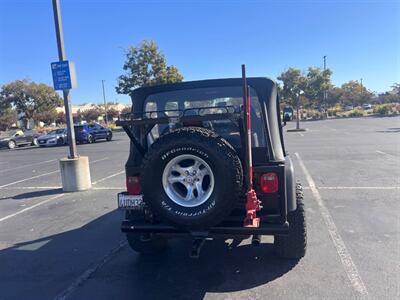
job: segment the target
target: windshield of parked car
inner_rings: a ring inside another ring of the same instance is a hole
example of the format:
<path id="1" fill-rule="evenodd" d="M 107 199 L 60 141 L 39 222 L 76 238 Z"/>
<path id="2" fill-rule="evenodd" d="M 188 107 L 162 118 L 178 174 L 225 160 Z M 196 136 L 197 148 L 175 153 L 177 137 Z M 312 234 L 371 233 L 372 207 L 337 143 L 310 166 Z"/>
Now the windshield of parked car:
<path id="1" fill-rule="evenodd" d="M 144 117 L 151 118 L 167 116 L 174 116 L 183 115 L 187 116 L 200 114 L 200 115 L 232 112 L 239 109 L 243 103 L 242 92 L 242 86 L 226 86 L 224 87 L 215 87 L 199 88 L 169 91 L 150 95 L 145 99 L 144 108 Z M 251 113 L 252 129 L 253 133 L 252 140 L 253 147 L 265 147 L 266 143 L 261 106 L 256 91 L 250 87 L 251 105 Z M 213 121 L 205 121 L 195 125 L 208 128 L 216 132 L 225 138 L 234 146 L 241 147 L 241 142 L 239 132 L 239 128 L 229 120 L 217 120 Z M 151 137 L 155 139 L 179 125 L 173 124 L 166 125 L 158 124 L 151 131 Z M 202 108 L 200 111 L 196 108 Z"/>
<path id="2" fill-rule="evenodd" d="M 55 129 L 57 130 L 53 130 L 48 133 L 50 134 L 60 134 L 64 133 L 64 129 Z"/>

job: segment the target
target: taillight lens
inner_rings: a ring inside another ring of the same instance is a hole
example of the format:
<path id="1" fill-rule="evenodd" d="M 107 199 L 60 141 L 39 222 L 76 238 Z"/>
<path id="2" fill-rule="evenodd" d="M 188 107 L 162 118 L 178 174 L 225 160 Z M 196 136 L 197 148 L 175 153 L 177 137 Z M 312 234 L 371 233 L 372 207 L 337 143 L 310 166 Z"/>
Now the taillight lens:
<path id="1" fill-rule="evenodd" d="M 262 192 L 265 193 L 274 193 L 278 191 L 279 187 L 278 181 L 278 177 L 276 173 L 271 173 L 266 173 L 261 175 L 260 180 L 260 187 Z"/>
<path id="2" fill-rule="evenodd" d="M 140 195 L 141 193 L 140 177 L 138 176 L 135 176 L 131 177 L 127 177 L 126 180 L 126 185 L 128 193 L 134 195 Z"/>

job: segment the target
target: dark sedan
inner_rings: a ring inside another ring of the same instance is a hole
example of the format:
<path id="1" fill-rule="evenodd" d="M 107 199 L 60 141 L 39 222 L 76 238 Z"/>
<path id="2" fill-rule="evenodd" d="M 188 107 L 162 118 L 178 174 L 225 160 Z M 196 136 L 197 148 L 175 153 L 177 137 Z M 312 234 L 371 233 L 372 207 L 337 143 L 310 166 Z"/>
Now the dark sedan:
<path id="1" fill-rule="evenodd" d="M 24 131 L 20 129 L 14 129 L 12 130 L 7 131 L 3 132 L 0 132 L 0 148 L 5 147 L 10 148 L 8 149 L 13 149 L 18 146 L 27 145 L 37 146 L 38 144 L 38 134 L 32 131 Z"/>

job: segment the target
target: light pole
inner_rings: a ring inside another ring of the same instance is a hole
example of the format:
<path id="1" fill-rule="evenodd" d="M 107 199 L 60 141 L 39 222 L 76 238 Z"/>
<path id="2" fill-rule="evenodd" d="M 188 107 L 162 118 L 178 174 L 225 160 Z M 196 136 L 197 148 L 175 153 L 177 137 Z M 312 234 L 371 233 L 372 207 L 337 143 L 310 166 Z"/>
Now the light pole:
<path id="1" fill-rule="evenodd" d="M 105 123 L 108 124 L 107 108 L 107 105 L 105 95 L 105 91 L 104 84 L 105 80 L 102 80 L 102 84 L 103 96 L 104 103 L 105 113 Z"/>
<path id="2" fill-rule="evenodd" d="M 327 91 L 325 87 L 324 92 L 324 96 L 323 94 L 324 101 L 323 105 L 324 109 L 324 112 L 327 112 L 325 111 L 325 107 L 327 104 Z M 325 78 L 326 64 L 326 60 L 327 56 L 325 55 L 323 56 L 324 64 L 324 80 Z"/>
<path id="3" fill-rule="evenodd" d="M 300 100 L 301 95 L 304 94 L 304 91 L 300 90 L 297 96 L 296 114 L 296 130 L 300 130 L 300 116 L 299 112 Z"/>

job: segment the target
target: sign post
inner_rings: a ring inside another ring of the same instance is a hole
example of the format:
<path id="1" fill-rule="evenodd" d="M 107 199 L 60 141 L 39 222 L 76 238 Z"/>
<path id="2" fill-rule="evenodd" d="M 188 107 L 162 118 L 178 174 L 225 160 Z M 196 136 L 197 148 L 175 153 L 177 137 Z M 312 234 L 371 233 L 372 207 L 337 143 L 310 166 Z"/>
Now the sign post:
<path id="1" fill-rule="evenodd" d="M 73 120 L 72 116 L 70 100 L 69 95 L 69 89 L 73 88 L 73 80 L 71 80 L 71 73 L 74 73 L 74 66 L 72 72 L 71 71 L 70 64 L 66 59 L 65 51 L 64 46 L 64 41 L 60 8 L 60 0 L 53 0 L 53 8 L 58 50 L 59 62 L 52 63 L 52 67 L 54 86 L 55 90 L 62 90 L 63 92 L 64 104 L 66 121 L 67 125 L 68 139 L 69 148 L 70 152 L 69 158 L 77 158 L 78 156 L 76 147 L 75 134 L 73 126 Z"/>
<path id="2" fill-rule="evenodd" d="M 89 160 L 87 156 L 79 156 L 77 153 L 74 128 L 69 95 L 69 89 L 76 87 L 76 80 L 74 64 L 66 60 L 60 9 L 60 0 L 52 0 L 56 33 L 58 50 L 59 61 L 51 64 L 54 87 L 55 90 L 62 90 L 63 94 L 68 136 L 68 141 L 70 153 L 68 157 L 60 159 L 60 168 L 63 190 L 63 191 L 70 192 L 86 190 L 91 188 L 91 180 L 89 164 Z"/>

